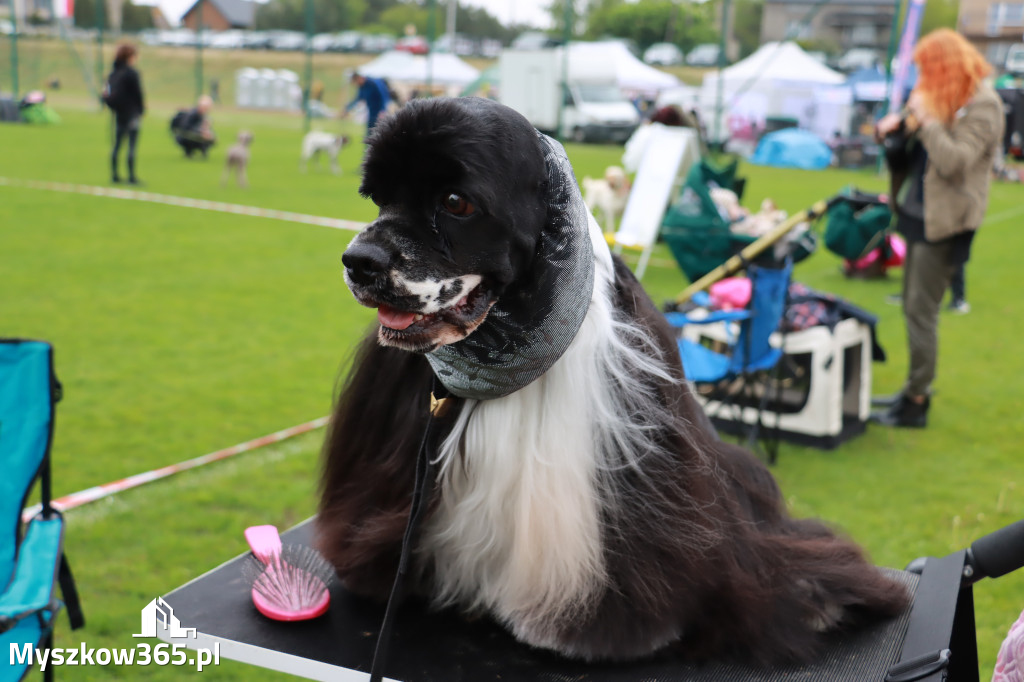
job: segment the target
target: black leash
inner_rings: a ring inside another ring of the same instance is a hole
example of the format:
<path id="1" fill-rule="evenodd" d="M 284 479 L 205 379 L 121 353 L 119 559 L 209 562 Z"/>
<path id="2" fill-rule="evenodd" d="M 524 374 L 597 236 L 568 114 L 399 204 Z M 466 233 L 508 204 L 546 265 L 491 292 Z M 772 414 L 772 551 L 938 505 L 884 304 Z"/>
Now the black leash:
<path id="1" fill-rule="evenodd" d="M 407 570 L 409 565 L 411 553 L 419 526 L 426 508 L 429 484 L 434 478 L 434 455 L 430 436 L 435 421 L 445 416 L 454 401 L 447 389 L 434 378 L 431 396 L 430 416 L 422 437 L 416 463 L 414 488 L 410 513 L 403 539 L 397 572 L 388 601 L 375 648 L 370 674 L 370 682 L 382 682 L 383 669 L 386 663 L 396 612 L 404 597 Z"/>

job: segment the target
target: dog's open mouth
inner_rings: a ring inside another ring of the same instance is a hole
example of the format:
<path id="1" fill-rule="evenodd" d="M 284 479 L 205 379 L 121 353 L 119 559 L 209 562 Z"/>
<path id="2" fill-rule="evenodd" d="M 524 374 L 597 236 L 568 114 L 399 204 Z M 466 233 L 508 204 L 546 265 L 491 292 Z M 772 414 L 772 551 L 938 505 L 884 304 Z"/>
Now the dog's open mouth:
<path id="1" fill-rule="evenodd" d="M 460 341 L 471 333 L 484 321 L 494 301 L 484 285 L 480 284 L 452 305 L 431 314 L 425 314 L 398 309 L 382 303 L 377 306 L 380 325 L 379 339 L 382 344 L 420 352 L 428 352 L 444 345 Z"/>

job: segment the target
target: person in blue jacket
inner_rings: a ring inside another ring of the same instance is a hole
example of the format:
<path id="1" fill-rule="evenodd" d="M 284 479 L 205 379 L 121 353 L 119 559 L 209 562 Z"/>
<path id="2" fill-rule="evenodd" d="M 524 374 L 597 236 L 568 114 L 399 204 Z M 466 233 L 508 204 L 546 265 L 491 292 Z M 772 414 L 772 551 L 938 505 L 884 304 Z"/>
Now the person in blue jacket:
<path id="1" fill-rule="evenodd" d="M 367 136 L 375 125 L 380 113 L 385 110 L 390 101 L 389 91 L 386 83 L 382 79 L 367 77 L 355 71 L 350 79 L 359 87 L 356 96 L 346 107 L 346 111 L 351 111 L 360 101 L 364 102 L 368 110 L 367 123 Z"/>

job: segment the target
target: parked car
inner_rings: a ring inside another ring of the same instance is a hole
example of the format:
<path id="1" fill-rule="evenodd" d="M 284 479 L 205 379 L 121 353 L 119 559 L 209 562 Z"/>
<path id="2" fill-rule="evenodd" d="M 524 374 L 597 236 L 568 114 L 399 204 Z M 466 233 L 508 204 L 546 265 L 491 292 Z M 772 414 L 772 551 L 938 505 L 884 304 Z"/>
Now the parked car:
<path id="1" fill-rule="evenodd" d="M 312 50 L 318 52 L 324 52 L 331 51 L 336 41 L 336 37 L 334 34 L 326 33 L 321 33 L 312 37 Z"/>
<path id="2" fill-rule="evenodd" d="M 195 47 L 198 43 L 198 39 L 195 32 L 189 29 L 181 29 L 167 30 L 160 32 L 160 45 L 182 47 Z"/>
<path id="3" fill-rule="evenodd" d="M 686 63 L 691 66 L 714 66 L 718 64 L 719 58 L 719 45 L 715 44 L 702 44 L 695 47 L 686 57 Z"/>
<path id="4" fill-rule="evenodd" d="M 459 56 L 472 56 L 476 51 L 476 44 L 472 39 L 460 34 L 455 34 L 453 41 L 447 33 L 437 39 L 434 43 L 433 47 L 435 51 L 442 52 L 453 53 Z"/>
<path id="5" fill-rule="evenodd" d="M 14 26 L 12 22 L 6 19 L 0 19 L 0 34 L 5 35 L 10 35 L 14 34 L 15 30 Z"/>
<path id="6" fill-rule="evenodd" d="M 848 73 L 862 69 L 873 68 L 881 62 L 877 53 L 874 49 L 866 48 L 852 48 L 839 57 L 837 64 L 838 68 L 843 71 Z"/>
<path id="7" fill-rule="evenodd" d="M 541 49 L 554 46 L 559 43 L 543 32 L 535 31 L 528 31 L 521 34 L 514 39 L 511 44 L 511 49 L 520 50 L 532 50 Z"/>
<path id="8" fill-rule="evenodd" d="M 1004 66 L 1006 72 L 1016 75 L 1024 75 L 1024 43 L 1019 43 L 1011 46 L 1008 50 Z"/>
<path id="9" fill-rule="evenodd" d="M 359 31 L 347 31 L 337 34 L 332 49 L 339 52 L 354 52 L 359 50 L 364 36 Z"/>
<path id="10" fill-rule="evenodd" d="M 262 31 L 249 31 L 245 33 L 243 40 L 243 47 L 247 49 L 269 49 L 272 37 L 268 32 Z"/>
<path id="11" fill-rule="evenodd" d="M 304 33 L 296 31 L 279 31 L 271 38 L 270 47 L 275 50 L 290 51 L 301 50 L 305 48 L 306 38 Z"/>
<path id="12" fill-rule="evenodd" d="M 396 49 L 396 39 L 390 35 L 382 34 L 371 34 L 363 36 L 360 45 L 360 51 L 365 53 L 378 54 L 392 49 Z"/>
<path id="13" fill-rule="evenodd" d="M 394 48 L 396 50 L 409 52 L 413 54 L 422 55 L 427 54 L 429 50 L 429 45 L 426 39 L 421 36 L 416 35 L 412 36 L 406 36 L 401 38 L 395 43 Z"/>
<path id="14" fill-rule="evenodd" d="M 243 31 L 239 30 L 225 30 L 227 31 L 218 32 L 212 35 L 209 43 L 210 47 L 218 49 L 239 49 L 244 47 L 245 35 Z"/>
<path id="15" fill-rule="evenodd" d="M 139 41 L 148 46 L 156 46 L 160 45 L 160 31 L 153 29 L 146 29 L 138 33 L 138 37 Z M 4 33 L 3 26 L 4 20 L 0 20 L 0 33 Z"/>
<path id="16" fill-rule="evenodd" d="M 684 55 L 678 46 L 670 43 L 655 43 L 648 48 L 643 54 L 643 60 L 646 64 L 668 66 L 683 64 Z"/>
<path id="17" fill-rule="evenodd" d="M 501 54 L 503 47 L 502 42 L 499 40 L 491 38 L 484 38 L 478 43 L 477 55 L 484 58 L 495 59 Z"/>

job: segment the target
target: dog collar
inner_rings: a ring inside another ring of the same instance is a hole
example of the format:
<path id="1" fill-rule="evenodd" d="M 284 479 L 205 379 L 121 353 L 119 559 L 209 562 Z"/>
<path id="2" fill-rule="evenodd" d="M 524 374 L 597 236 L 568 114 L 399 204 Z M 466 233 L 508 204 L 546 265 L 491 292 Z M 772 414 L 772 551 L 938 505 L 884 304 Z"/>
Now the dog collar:
<path id="1" fill-rule="evenodd" d="M 503 397 L 523 388 L 544 374 L 562 355 L 575 337 L 587 313 L 594 285 L 594 254 L 588 224 L 589 212 L 582 198 L 573 171 L 563 147 L 553 139 L 538 133 L 543 148 L 547 175 L 548 219 L 541 235 L 530 281 L 509 289 L 492 307 L 485 321 L 465 340 L 444 346 L 426 355 L 436 376 L 452 394 L 464 398 L 483 400 Z"/>

